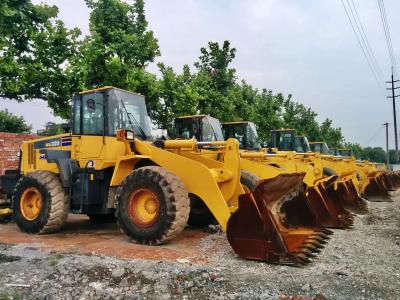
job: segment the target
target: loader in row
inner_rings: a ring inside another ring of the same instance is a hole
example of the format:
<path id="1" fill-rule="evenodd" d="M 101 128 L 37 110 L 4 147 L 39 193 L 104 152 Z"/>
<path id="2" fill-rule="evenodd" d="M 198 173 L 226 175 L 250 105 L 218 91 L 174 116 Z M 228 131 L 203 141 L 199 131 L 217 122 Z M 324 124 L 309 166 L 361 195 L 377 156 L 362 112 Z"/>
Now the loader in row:
<path id="1" fill-rule="evenodd" d="M 174 126 L 175 130 L 174 135 L 179 138 L 186 138 L 193 137 L 201 141 L 224 140 L 224 134 L 226 138 L 233 137 L 239 140 L 240 145 L 241 167 L 244 172 L 249 172 L 263 179 L 269 178 L 278 174 L 289 174 L 295 172 L 301 172 L 305 174 L 303 181 L 307 187 L 306 192 L 307 209 L 311 210 L 313 214 L 323 226 L 333 228 L 348 228 L 352 226 L 354 218 L 352 211 L 360 212 L 359 205 L 350 206 L 351 212 L 346 210 L 342 198 L 344 196 L 333 188 L 333 184 L 336 179 L 336 176 L 321 177 L 322 173 L 317 166 L 296 159 L 296 154 L 292 152 L 288 152 L 276 154 L 267 154 L 264 150 L 260 150 L 260 146 L 257 141 L 257 134 L 254 124 L 249 122 L 234 122 L 222 124 L 223 134 L 221 130 L 221 125 L 218 120 L 207 115 L 196 115 L 194 116 L 184 116 L 176 118 Z M 220 159 L 215 149 L 208 149 L 209 156 L 215 159 Z"/>
<path id="2" fill-rule="evenodd" d="M 320 152 L 322 156 L 332 169 L 341 176 L 344 174 L 351 174 L 353 180 L 360 194 L 365 198 L 371 201 L 391 201 L 390 193 L 398 189 L 400 185 L 397 174 L 383 170 L 378 170 L 374 162 L 356 160 L 350 149 L 335 149 L 335 155 L 331 155 L 325 142 L 312 142 L 310 144 L 312 151 Z"/>
<path id="3" fill-rule="evenodd" d="M 153 140 L 151 136 L 151 125 L 143 96 L 113 87 L 104 87 L 75 94 L 72 99 L 72 111 L 71 130 L 67 133 L 28 141 L 22 144 L 19 168 L 8 172 L 0 178 L 0 187 L 12 198 L 13 218 L 22 231 L 34 234 L 52 233 L 61 230 L 69 213 L 86 214 L 93 221 L 117 219 L 120 228 L 133 242 L 149 245 L 160 245 L 176 238 L 186 225 L 196 202 L 204 204 L 225 232 L 234 251 L 244 258 L 279 263 L 304 265 L 322 248 L 331 232 L 324 228 L 307 207 L 303 184 L 304 173 L 297 172 L 280 174 L 262 180 L 249 172 L 242 174 L 238 140 L 232 139 L 221 141 L 198 141 L 194 139 Z M 219 159 L 211 158 L 205 148 L 217 148 Z"/>

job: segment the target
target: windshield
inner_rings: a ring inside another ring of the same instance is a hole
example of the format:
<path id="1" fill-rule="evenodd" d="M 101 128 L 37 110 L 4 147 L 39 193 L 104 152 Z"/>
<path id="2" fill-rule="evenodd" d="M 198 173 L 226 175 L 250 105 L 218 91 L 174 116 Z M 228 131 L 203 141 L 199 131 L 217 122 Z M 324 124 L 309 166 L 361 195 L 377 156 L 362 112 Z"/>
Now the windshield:
<path id="1" fill-rule="evenodd" d="M 186 139 L 196 139 L 199 141 L 207 142 L 216 141 L 223 141 L 223 137 L 221 128 L 219 120 L 215 118 L 208 116 L 195 116 L 189 117 L 179 118 L 175 119 L 175 131 L 176 137 Z"/>
<path id="2" fill-rule="evenodd" d="M 150 138 L 151 136 L 150 121 L 148 116 L 144 98 L 143 96 L 116 89 L 109 90 L 108 107 L 109 116 L 108 121 L 108 129 L 110 134 L 115 135 L 118 128 L 119 129 L 126 129 L 134 131 L 136 135 L 144 139 Z"/>
<path id="3" fill-rule="evenodd" d="M 330 153 L 329 148 L 328 148 L 326 143 L 324 142 L 320 142 L 322 143 L 312 143 L 309 145 L 312 152 L 318 152 L 322 154 L 329 155 Z"/>
<path id="4" fill-rule="evenodd" d="M 245 137 L 246 124 L 242 123 L 226 123 L 228 124 L 223 124 L 223 132 L 225 140 L 230 139 L 228 138 L 233 138 L 238 140 L 240 149 L 244 149 L 246 148 Z"/>
<path id="5" fill-rule="evenodd" d="M 300 136 L 296 136 L 295 139 L 295 151 L 299 153 L 303 153 L 305 152 L 304 150 L 302 141 Z"/>
<path id="6" fill-rule="evenodd" d="M 294 133 L 291 131 L 272 131 L 271 140 L 272 140 L 271 145 L 271 147 L 273 147 L 277 148 L 282 151 L 293 151 L 297 149 L 296 143 L 297 145 L 297 139 L 294 138 Z"/>
<path id="7" fill-rule="evenodd" d="M 346 157 L 350 157 L 352 156 L 352 152 L 351 149 L 338 149 L 338 154 L 341 156 Z"/>
<path id="8" fill-rule="evenodd" d="M 311 152 L 310 146 L 308 140 L 308 138 L 304 136 L 296 136 L 296 152 L 304 153 L 309 152 Z"/>
<path id="9" fill-rule="evenodd" d="M 208 116 L 204 118 L 203 119 L 203 141 L 222 141 L 224 140 L 222 132 L 221 125 L 218 119 Z M 206 133 L 206 129 L 207 127 L 207 131 Z"/>
<path id="10" fill-rule="evenodd" d="M 257 130 L 254 123 L 252 122 L 248 122 L 247 131 L 247 137 L 248 149 L 255 150 L 259 150 L 261 147 L 258 141 L 258 137 Z"/>
<path id="11" fill-rule="evenodd" d="M 195 139 L 200 140 L 200 132 L 199 127 L 198 120 L 199 119 L 190 117 L 191 118 L 179 118 L 175 119 L 175 134 L 177 138 L 186 139 Z"/>

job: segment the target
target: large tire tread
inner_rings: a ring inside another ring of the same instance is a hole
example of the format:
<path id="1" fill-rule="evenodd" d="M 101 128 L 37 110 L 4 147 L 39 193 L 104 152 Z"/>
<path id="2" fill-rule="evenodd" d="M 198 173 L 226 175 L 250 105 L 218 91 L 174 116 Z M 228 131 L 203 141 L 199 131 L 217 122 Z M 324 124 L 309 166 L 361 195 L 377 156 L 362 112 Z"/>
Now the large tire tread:
<path id="1" fill-rule="evenodd" d="M 26 174 L 25 176 L 32 178 L 42 185 L 43 185 L 46 191 L 49 195 L 50 202 L 49 205 L 49 209 L 46 211 L 45 222 L 43 222 L 38 230 L 30 228 L 22 227 L 17 221 L 17 225 L 24 231 L 31 233 L 38 233 L 40 234 L 51 233 L 59 231 L 64 224 L 67 218 L 69 211 L 69 201 L 67 193 L 64 190 L 61 184 L 59 177 L 55 173 L 48 171 L 41 170 L 39 171 L 35 171 L 31 173 Z M 21 187 L 21 179 L 17 184 L 14 190 L 14 195 Z M 15 200 L 13 195 L 13 197 L 13 203 Z"/>
<path id="2" fill-rule="evenodd" d="M 116 197 L 117 205 L 117 209 L 118 223 L 122 231 L 137 243 L 153 245 L 157 245 L 165 243 L 174 238 L 186 227 L 190 209 L 190 202 L 187 190 L 180 178 L 161 167 L 157 166 L 146 166 L 135 170 L 131 174 L 126 177 L 118 188 Z M 137 178 L 144 178 L 150 182 L 154 183 L 158 183 L 164 195 L 165 199 L 168 199 L 169 203 L 167 206 L 166 216 L 167 214 L 170 222 L 163 232 L 160 232 L 158 236 L 143 238 L 138 238 L 131 233 L 125 224 L 121 223 L 120 215 L 121 215 L 119 203 L 125 188 L 139 179 Z"/>

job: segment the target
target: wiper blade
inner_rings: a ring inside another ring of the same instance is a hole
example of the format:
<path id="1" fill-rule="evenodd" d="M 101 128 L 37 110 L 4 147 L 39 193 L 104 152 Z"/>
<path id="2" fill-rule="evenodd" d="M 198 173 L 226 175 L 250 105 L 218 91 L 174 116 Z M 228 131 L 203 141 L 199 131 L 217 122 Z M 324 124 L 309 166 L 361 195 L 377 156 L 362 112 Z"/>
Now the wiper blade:
<path id="1" fill-rule="evenodd" d="M 140 125 L 140 124 L 135 118 L 132 113 L 128 112 L 128 111 L 122 99 L 120 99 L 120 101 L 123 107 L 128 118 L 129 123 L 132 127 L 136 127 L 140 132 L 144 139 L 147 139 L 147 137 L 144 131 Z M 132 118 L 135 123 L 135 126 L 132 122 Z"/>

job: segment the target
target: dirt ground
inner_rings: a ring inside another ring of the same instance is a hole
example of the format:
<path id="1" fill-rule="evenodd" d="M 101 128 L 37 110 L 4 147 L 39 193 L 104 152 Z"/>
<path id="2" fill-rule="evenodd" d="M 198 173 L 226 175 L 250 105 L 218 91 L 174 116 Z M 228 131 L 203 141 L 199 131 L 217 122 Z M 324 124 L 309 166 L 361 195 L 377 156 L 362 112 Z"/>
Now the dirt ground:
<path id="1" fill-rule="evenodd" d="M 369 202 L 370 214 L 356 217 L 355 227 L 351 230 L 336 230 L 330 241 L 313 263 L 303 268 L 270 264 L 240 259 L 231 250 L 224 233 L 210 229 L 196 230 L 187 228 L 179 238 L 164 246 L 150 247 L 133 244 L 120 232 L 115 224 L 97 225 L 90 223 L 86 217 L 71 215 L 62 233 L 42 236 L 23 234 L 14 223 L 0 224 L 0 299 L 276 299 L 298 295 L 306 299 L 380 299 L 400 299 L 400 195 L 391 202 Z"/>

